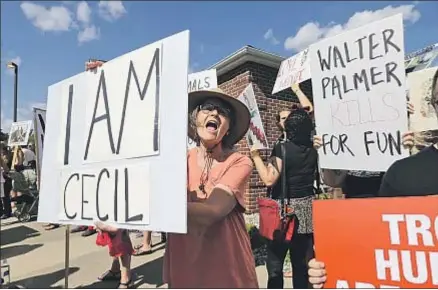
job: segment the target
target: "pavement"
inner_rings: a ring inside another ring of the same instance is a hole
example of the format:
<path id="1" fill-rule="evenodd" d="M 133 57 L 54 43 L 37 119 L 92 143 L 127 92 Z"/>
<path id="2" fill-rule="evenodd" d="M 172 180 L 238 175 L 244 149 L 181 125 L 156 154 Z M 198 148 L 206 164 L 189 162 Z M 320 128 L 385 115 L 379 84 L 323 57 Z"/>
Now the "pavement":
<path id="1" fill-rule="evenodd" d="M 50 231 L 45 231 L 40 223 L 35 222 L 21 223 L 14 218 L 1 221 L 1 250 L 0 255 L 2 260 L 6 259 L 10 267 L 10 273 L 11 283 L 20 285 L 26 288 L 64 288 L 65 282 L 65 246 L 66 226 Z M 80 233 L 70 234 L 70 253 L 68 287 L 73 288 L 96 289 L 109 289 L 117 287 L 117 282 L 100 282 L 96 278 L 109 268 L 111 261 L 106 247 L 100 247 L 95 244 L 96 236 L 82 237 Z M 160 243 L 161 237 L 152 235 L 152 241 L 154 245 L 153 254 L 132 258 L 132 267 L 136 288 L 168 288 L 162 281 L 162 269 L 164 245 Z M 266 288 L 267 276 L 265 265 L 256 268 L 260 288 Z M 142 238 L 133 233 L 131 237 L 134 245 L 141 244 Z M 291 279 L 285 279 L 285 287 L 291 288 Z"/>

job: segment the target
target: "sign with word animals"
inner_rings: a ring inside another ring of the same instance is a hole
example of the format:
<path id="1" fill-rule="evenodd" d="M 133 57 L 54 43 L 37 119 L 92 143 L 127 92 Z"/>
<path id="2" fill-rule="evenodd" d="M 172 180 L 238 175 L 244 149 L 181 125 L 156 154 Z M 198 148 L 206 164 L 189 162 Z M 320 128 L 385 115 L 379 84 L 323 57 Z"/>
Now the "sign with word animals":
<path id="1" fill-rule="evenodd" d="M 433 92 L 438 92 L 437 84 L 435 84 L 436 88 L 432 88 L 433 78 L 437 71 L 438 67 L 435 67 L 413 72 L 408 74 L 407 79 L 409 90 L 409 96 L 410 102 L 414 105 L 416 112 L 410 116 L 409 123 L 410 121 L 410 130 L 414 132 L 418 132 L 438 129 L 438 119 L 435 112 L 434 103 L 438 100 L 434 100 Z"/>
<path id="2" fill-rule="evenodd" d="M 29 138 L 32 128 L 32 120 L 27 120 L 29 121 L 21 121 L 12 123 L 9 135 L 8 144 L 8 146 L 26 146 L 28 143 Z"/>
<path id="3" fill-rule="evenodd" d="M 272 94 L 282 91 L 289 88 L 294 84 L 300 83 L 311 78 L 310 70 L 309 53 L 309 49 L 307 48 L 299 53 L 283 61 L 282 61 L 273 89 Z"/>
<path id="4" fill-rule="evenodd" d="M 402 14 L 398 14 L 322 41 L 310 46 L 310 62 L 317 134 L 322 137 L 322 146 L 319 150 L 321 168 L 354 170 L 385 171 L 395 161 L 409 155 L 402 145 L 402 134 L 408 130 L 404 61 L 404 45 Z"/>
<path id="5" fill-rule="evenodd" d="M 186 178 L 187 106 L 187 85 L 189 42 L 189 32 L 185 31 L 133 51 L 107 62 L 94 72 L 83 72 L 49 87 L 48 95 L 45 136 L 38 221 L 45 222 L 84 225 L 91 225 L 99 221 L 121 228 L 183 233 L 187 230 Z M 178 173 L 169 180 L 169 170 Z"/>
<path id="6" fill-rule="evenodd" d="M 216 69 L 209 69 L 211 70 L 206 70 L 195 73 L 192 73 L 188 75 L 188 93 L 203 90 L 208 90 L 212 89 L 217 88 L 217 76 Z"/>
<path id="7" fill-rule="evenodd" d="M 40 176 L 41 172 L 42 157 L 43 155 L 44 140 L 46 117 L 46 111 L 45 109 L 33 108 L 33 116 L 34 130 L 36 145 L 37 162 L 38 162 L 37 166 L 39 178 L 38 180 L 41 180 Z"/>
<path id="8" fill-rule="evenodd" d="M 315 201 L 313 208 L 315 248 L 316 259 L 325 263 L 327 274 L 326 288 L 438 288 L 438 195 L 437 196 L 366 199 L 334 200 Z"/>
<path id="9" fill-rule="evenodd" d="M 206 70 L 194 73 L 188 75 L 188 93 L 189 93 L 201 90 L 207 90 L 214 89 L 218 87 L 217 82 L 217 76 L 216 69 L 209 69 L 211 70 Z M 187 148 L 190 149 L 196 147 L 195 141 L 188 137 Z"/>
<path id="10" fill-rule="evenodd" d="M 240 95 L 238 99 L 246 105 L 249 110 L 251 115 L 250 126 L 248 131 L 246 135 L 247 142 L 250 147 L 254 146 L 260 149 L 265 149 L 269 148 L 267 138 L 263 126 L 262 121 L 256 100 L 253 85 L 251 82 Z"/>

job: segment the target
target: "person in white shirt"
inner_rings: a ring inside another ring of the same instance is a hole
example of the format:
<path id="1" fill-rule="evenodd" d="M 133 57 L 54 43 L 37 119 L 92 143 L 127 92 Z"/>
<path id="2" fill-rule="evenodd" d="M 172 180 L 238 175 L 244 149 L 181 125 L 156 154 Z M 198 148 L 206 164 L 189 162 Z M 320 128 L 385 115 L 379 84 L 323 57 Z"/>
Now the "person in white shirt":
<path id="1" fill-rule="evenodd" d="M 23 148 L 25 147 L 19 148 L 19 149 L 17 153 L 18 157 L 17 158 L 17 165 L 22 169 L 16 169 L 23 174 L 29 186 L 33 186 L 36 185 L 36 177 L 37 179 L 36 171 L 36 157 L 35 153 L 31 150 L 32 146 L 33 145 L 29 145 L 29 148 Z"/>
<path id="2" fill-rule="evenodd" d="M 23 164 L 24 166 L 28 166 L 30 165 L 29 162 L 34 161 L 36 161 L 36 157 L 35 153 L 30 149 L 32 149 L 32 145 L 29 145 L 28 148 L 22 148 L 21 151 L 22 149 L 24 159 L 23 160 Z"/>

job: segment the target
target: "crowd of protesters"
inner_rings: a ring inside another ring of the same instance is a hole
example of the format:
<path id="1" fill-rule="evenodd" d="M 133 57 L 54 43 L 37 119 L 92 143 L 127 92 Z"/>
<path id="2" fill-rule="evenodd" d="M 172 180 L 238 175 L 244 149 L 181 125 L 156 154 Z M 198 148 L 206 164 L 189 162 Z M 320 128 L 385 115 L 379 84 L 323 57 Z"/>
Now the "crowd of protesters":
<path id="1" fill-rule="evenodd" d="M 187 169 L 188 177 L 187 192 L 188 234 L 162 234 L 166 247 L 164 258 L 163 278 L 170 288 L 259 288 L 254 259 L 244 217 L 245 206 L 244 191 L 254 166 L 265 185 L 270 188 L 268 198 L 278 204 L 279 216 L 292 211 L 296 222 L 291 237 L 267 240 L 267 263 L 268 279 L 267 288 L 283 288 L 283 265 L 288 250 L 291 256 L 294 288 L 322 288 L 328 273 L 325 269 L 323 261 L 315 261 L 314 256 L 312 206 L 315 195 L 315 178 L 319 178 L 317 158 L 322 141 L 313 127 L 313 106 L 297 84 L 291 87 L 301 103 L 278 112 L 277 123 L 281 131 L 267 163 L 263 162 L 258 148 L 251 148 L 250 158 L 234 150 L 234 146 L 247 132 L 251 118 L 248 110 L 243 103 L 219 90 L 200 91 L 189 93 L 189 136 L 198 145 L 187 152 Z M 438 193 L 438 141 L 416 154 L 396 162 L 385 172 L 322 170 L 322 178 L 326 184 L 335 187 L 342 187 L 346 198 L 392 197 L 429 195 Z M 112 260 L 109 268 L 98 280 L 117 280 L 120 288 L 133 288 L 131 269 L 131 256 L 152 254 L 151 232 L 143 232 L 143 245 L 133 248 L 128 231 L 97 222 L 94 227 L 80 226 L 72 228 L 72 232 L 83 232 L 84 237 L 97 233 L 96 243 L 101 246 L 107 246 Z M 21 194 L 17 180 L 12 181 L 10 171 L 18 171 L 24 176 L 27 183 L 37 182 L 31 164 L 36 161 L 31 147 L 19 149 L 16 162 L 12 164 L 11 152 L 3 145 L 1 151 L 2 218 L 9 218 L 12 214 L 10 197 L 15 198 Z M 432 102 L 438 116 L 438 70 L 433 79 Z M 412 132 L 404 132 L 403 145 L 408 149 L 415 145 Z M 408 102 L 406 114 L 415 114 L 415 108 Z M 47 228 L 55 228 L 60 225 L 49 224 Z M 280 184 L 286 184 L 278 190 L 274 188 Z"/>
<path id="2" fill-rule="evenodd" d="M 36 187 L 37 180 L 36 167 L 36 156 L 32 143 L 27 146 L 20 146 L 16 148 L 15 159 L 13 157 L 13 153 L 12 149 L 7 147 L 4 143 L 0 143 L 1 159 L 1 211 L 1 219 L 4 220 L 12 217 L 13 208 L 20 203 L 26 202 L 30 203 L 35 198 L 29 194 L 29 188 Z"/>

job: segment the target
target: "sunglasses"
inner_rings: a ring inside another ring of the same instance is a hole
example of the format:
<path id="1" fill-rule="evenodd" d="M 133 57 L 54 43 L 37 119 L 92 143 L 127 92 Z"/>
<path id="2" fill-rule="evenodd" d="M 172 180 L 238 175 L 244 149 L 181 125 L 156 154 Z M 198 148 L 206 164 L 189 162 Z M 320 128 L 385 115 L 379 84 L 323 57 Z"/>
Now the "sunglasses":
<path id="1" fill-rule="evenodd" d="M 228 108 L 221 106 L 217 104 L 209 103 L 205 103 L 201 105 L 200 104 L 199 109 L 202 111 L 206 113 L 216 110 L 218 113 L 219 114 L 225 117 L 229 118 L 231 115 L 231 110 Z"/>

